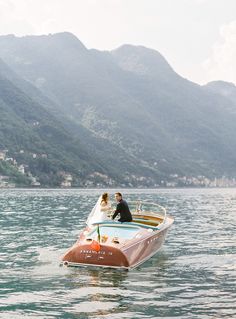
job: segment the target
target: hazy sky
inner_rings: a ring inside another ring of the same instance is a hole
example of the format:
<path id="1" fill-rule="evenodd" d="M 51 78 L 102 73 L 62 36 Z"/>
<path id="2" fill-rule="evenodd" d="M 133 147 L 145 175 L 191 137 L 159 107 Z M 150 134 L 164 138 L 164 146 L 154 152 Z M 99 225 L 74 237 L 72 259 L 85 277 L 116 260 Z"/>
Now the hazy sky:
<path id="1" fill-rule="evenodd" d="M 125 43 L 138 44 L 153 48 L 162 53 L 175 70 L 184 77 L 199 83 L 220 79 L 236 83 L 236 0 L 0 0 L 0 34 L 7 34 L 12 33 L 17 35 L 36 34 L 45 34 L 66 31 L 72 32 L 89 48 L 95 48 L 105 50 L 111 50 Z"/>

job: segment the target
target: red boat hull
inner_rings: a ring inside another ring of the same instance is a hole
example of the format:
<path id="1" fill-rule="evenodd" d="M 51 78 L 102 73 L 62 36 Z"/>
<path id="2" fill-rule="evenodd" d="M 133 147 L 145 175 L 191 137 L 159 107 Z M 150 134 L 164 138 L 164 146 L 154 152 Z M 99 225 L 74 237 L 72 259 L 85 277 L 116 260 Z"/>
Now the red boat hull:
<path id="1" fill-rule="evenodd" d="M 99 251 L 93 250 L 89 244 L 85 245 L 81 245 L 80 243 L 76 243 L 63 257 L 63 261 L 75 266 L 80 264 L 89 265 L 101 266 L 125 268 L 129 267 L 128 261 L 126 257 L 119 249 L 102 245 Z"/>
<path id="2" fill-rule="evenodd" d="M 82 233 L 79 240 L 69 250 L 63 257 L 62 260 L 65 265 L 75 266 L 86 265 L 107 267 L 120 268 L 127 268 L 125 269 L 133 268 L 139 265 L 148 259 L 156 253 L 160 249 L 163 244 L 165 240 L 166 234 L 169 228 L 172 223 L 165 227 L 161 230 L 148 233 L 148 232 L 144 234 L 144 237 L 137 239 L 138 238 L 131 240 L 127 245 L 114 247 L 114 246 L 104 244 L 100 243 L 100 250 L 96 251 L 91 244 L 84 241 L 84 233 Z"/>

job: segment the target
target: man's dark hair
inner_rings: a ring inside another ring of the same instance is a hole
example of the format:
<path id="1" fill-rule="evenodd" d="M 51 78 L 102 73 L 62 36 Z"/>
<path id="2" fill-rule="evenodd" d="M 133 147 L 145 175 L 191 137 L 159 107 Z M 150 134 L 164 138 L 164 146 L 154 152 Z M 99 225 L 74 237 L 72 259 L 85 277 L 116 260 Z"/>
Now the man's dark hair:
<path id="1" fill-rule="evenodd" d="M 122 194 L 119 192 L 114 193 L 116 194 L 121 197 L 122 197 Z"/>

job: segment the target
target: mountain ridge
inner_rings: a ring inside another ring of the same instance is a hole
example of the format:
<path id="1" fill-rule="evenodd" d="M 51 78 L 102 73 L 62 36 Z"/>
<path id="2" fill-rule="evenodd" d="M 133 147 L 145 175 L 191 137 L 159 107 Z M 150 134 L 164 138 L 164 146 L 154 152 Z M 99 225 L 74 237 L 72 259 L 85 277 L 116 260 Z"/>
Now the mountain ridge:
<path id="1" fill-rule="evenodd" d="M 163 185 L 162 181 L 171 181 L 173 176 L 204 176 L 210 179 L 224 175 L 234 176 L 236 171 L 235 134 L 234 102 L 210 89 L 187 80 L 177 74 L 162 55 L 157 51 L 140 46 L 125 45 L 111 51 L 88 50 L 78 39 L 72 35 L 65 32 L 53 36 L 33 37 L 33 45 L 30 37 L 15 41 L 14 37 L 4 38 L 0 37 L 0 58 L 21 78 L 41 92 L 47 100 L 42 99 L 45 108 L 62 122 L 67 131 L 75 137 L 83 136 L 82 143 L 84 148 L 102 167 L 100 174 L 111 176 L 114 183 L 133 186 L 142 185 L 150 186 Z"/>

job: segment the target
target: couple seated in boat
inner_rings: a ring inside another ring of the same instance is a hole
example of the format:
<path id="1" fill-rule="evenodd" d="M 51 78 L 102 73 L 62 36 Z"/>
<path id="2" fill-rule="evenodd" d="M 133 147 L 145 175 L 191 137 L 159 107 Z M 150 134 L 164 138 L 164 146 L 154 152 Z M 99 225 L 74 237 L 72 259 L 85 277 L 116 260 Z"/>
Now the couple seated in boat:
<path id="1" fill-rule="evenodd" d="M 109 195 L 108 193 L 104 193 L 101 198 L 100 206 L 100 210 L 101 214 L 100 217 L 101 221 L 103 221 L 108 220 L 109 216 L 113 221 L 115 219 L 118 214 L 119 216 L 118 222 L 131 222 L 132 220 L 132 216 L 127 203 L 124 199 L 123 201 L 122 194 L 118 192 L 116 193 L 115 194 L 115 199 L 117 203 L 116 209 L 112 211 L 111 205 L 109 199 Z"/>

